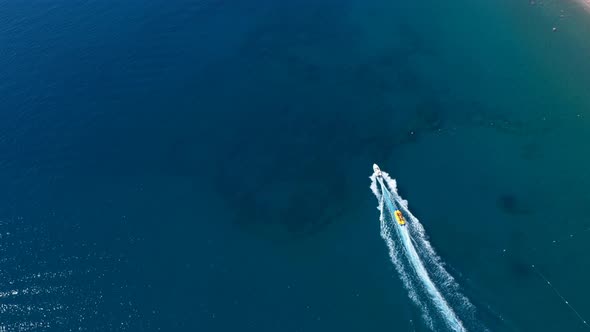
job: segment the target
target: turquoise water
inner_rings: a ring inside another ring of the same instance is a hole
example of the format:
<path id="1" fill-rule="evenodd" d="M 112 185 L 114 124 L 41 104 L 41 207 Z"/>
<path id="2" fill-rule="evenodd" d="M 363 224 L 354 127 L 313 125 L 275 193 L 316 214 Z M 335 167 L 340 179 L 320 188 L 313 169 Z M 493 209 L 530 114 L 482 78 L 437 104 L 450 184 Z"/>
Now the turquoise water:
<path id="1" fill-rule="evenodd" d="M 3 330 L 256 331 L 445 331 L 445 325 L 427 326 L 420 308 L 411 301 L 380 234 L 378 203 L 369 189 L 372 163 L 376 162 L 397 180 L 400 192 L 422 224 L 442 263 L 475 308 L 474 322 L 466 322 L 467 330 L 514 331 L 585 331 L 586 327 L 538 273 L 545 277 L 585 319 L 590 317 L 588 252 L 589 222 L 590 62 L 590 14 L 568 1 L 454 1 L 236 1 L 41 2 L 36 4 L 6 3 L 0 5 L 1 80 L 0 85 L 0 180 L 0 308 Z"/>

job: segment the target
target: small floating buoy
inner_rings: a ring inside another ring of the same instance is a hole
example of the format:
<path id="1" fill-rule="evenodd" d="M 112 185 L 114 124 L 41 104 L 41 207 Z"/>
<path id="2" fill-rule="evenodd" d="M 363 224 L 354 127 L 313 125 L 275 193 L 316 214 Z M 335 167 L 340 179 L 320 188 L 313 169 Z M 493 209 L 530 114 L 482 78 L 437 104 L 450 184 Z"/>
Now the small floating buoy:
<path id="1" fill-rule="evenodd" d="M 553 32 L 556 32 L 557 30 L 556 26 L 555 28 L 554 26 L 552 29 Z"/>

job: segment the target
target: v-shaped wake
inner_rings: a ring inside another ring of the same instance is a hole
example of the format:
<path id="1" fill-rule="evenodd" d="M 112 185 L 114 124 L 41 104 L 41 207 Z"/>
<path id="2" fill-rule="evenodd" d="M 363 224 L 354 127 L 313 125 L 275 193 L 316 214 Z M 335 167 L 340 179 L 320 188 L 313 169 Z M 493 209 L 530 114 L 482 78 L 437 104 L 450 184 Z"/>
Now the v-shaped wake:
<path id="1" fill-rule="evenodd" d="M 475 322 L 473 306 L 466 297 L 459 292 L 459 288 L 453 277 L 445 270 L 441 261 L 428 241 L 423 228 L 418 219 L 413 216 L 408 209 L 407 204 L 397 193 L 396 182 L 374 164 L 375 173 L 370 177 L 372 181 L 371 188 L 379 202 L 381 235 L 389 249 L 389 255 L 411 299 L 418 307 L 426 324 L 433 330 L 439 331 L 444 329 L 460 332 L 466 330 L 460 315 L 471 322 Z"/>

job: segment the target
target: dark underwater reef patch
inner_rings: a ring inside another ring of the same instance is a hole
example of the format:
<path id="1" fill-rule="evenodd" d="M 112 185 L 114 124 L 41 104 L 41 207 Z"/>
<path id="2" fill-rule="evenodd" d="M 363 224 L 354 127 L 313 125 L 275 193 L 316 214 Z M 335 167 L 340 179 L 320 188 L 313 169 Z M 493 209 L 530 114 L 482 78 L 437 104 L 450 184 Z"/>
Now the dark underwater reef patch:
<path id="1" fill-rule="evenodd" d="M 272 125 L 251 131 L 243 128 L 234 135 L 244 138 L 242 142 L 234 142 L 233 147 L 227 150 L 222 160 L 216 163 L 215 181 L 220 189 L 218 194 L 222 196 L 230 210 L 234 211 L 233 222 L 244 231 L 284 238 L 299 239 L 322 231 L 345 214 L 347 210 L 354 207 L 353 203 L 358 194 L 352 184 L 357 179 L 349 179 L 347 162 L 370 155 L 371 160 L 380 154 L 385 160 L 395 148 L 404 142 L 407 131 L 391 131 L 372 121 L 352 123 L 353 118 L 333 117 L 329 114 L 309 112 L 288 107 L 271 117 Z M 421 130 L 432 130 L 442 121 L 437 115 L 422 111 Z M 361 130 L 373 124 L 376 129 L 367 133 Z M 270 118 L 262 115 L 253 118 Z"/>
<path id="2" fill-rule="evenodd" d="M 531 268 L 530 264 L 523 259 L 519 257 L 510 257 L 508 261 L 508 270 L 511 276 L 517 281 L 526 281 L 532 277 L 533 277 L 534 272 Z"/>
<path id="3" fill-rule="evenodd" d="M 551 125 L 549 120 L 543 119 L 526 121 L 510 115 L 506 112 L 490 109 L 484 105 L 478 102 L 467 103 L 459 102 L 444 105 L 448 111 L 442 112 L 444 114 L 449 114 L 444 120 L 446 126 L 433 126 L 432 129 L 441 130 L 462 126 L 486 128 L 502 134 L 520 137 L 527 137 L 534 138 L 550 134 L 557 129 L 558 125 Z M 467 110 L 455 112 L 449 110 L 463 110 Z"/>
<path id="4" fill-rule="evenodd" d="M 223 198 L 230 211 L 234 211 L 233 223 L 245 231 L 273 237 L 297 239 L 323 230 L 332 222 L 336 221 L 351 204 L 352 199 L 356 196 L 348 181 L 346 164 L 354 154 L 350 149 L 350 138 L 343 133 L 350 132 L 350 125 L 342 119 L 335 119 L 325 114 L 320 115 L 308 112 L 300 112 L 290 109 L 272 116 L 272 125 L 252 131 L 241 128 L 236 137 L 244 137 L 243 142 L 233 142 L 233 146 L 225 151 L 214 174 L 214 180 L 220 189 L 217 194 Z"/>
<path id="5" fill-rule="evenodd" d="M 342 180 L 342 173 L 324 173 L 320 164 L 315 167 L 309 166 L 302 169 L 287 168 L 283 171 L 279 170 L 266 169 L 268 173 L 248 180 L 253 184 L 239 188 L 241 183 L 238 178 L 224 176 L 225 182 L 233 183 L 232 187 L 237 190 L 230 190 L 222 194 L 231 210 L 236 211 L 233 221 L 245 231 L 290 238 L 299 238 L 303 236 L 311 235 L 322 230 L 341 215 L 347 205 L 347 192 L 351 191 Z"/>
<path id="6" fill-rule="evenodd" d="M 416 108 L 416 118 L 417 122 L 414 126 L 423 130 L 431 132 L 436 131 L 442 129 L 444 123 L 444 119 L 441 113 L 443 108 L 439 102 L 434 99 L 433 99 L 420 103 Z"/>
<path id="7" fill-rule="evenodd" d="M 549 127 L 545 120 L 525 122 L 521 120 L 489 109 L 478 103 L 473 103 L 467 111 L 463 111 L 464 103 L 450 103 L 442 102 L 445 96 L 434 93 L 422 95 L 420 103 L 409 109 L 397 109 L 393 106 L 389 106 L 390 117 L 384 116 L 384 119 L 392 118 L 388 131 L 389 147 L 414 143 L 425 135 L 445 133 L 450 130 L 455 130 L 462 127 L 481 127 L 493 130 L 499 133 L 513 136 L 534 138 L 551 133 L 556 127 Z M 527 159 L 533 159 L 538 157 L 540 153 L 539 148 L 534 144 L 528 144 L 523 149 L 521 155 Z M 395 114 L 404 121 L 394 121 Z"/>
<path id="8" fill-rule="evenodd" d="M 405 50 L 405 53 L 412 57 L 421 55 L 422 56 L 436 57 L 440 55 L 435 44 L 432 40 L 426 38 L 420 33 L 410 24 L 406 22 L 401 22 L 398 26 L 398 33 L 402 38 L 402 44 Z"/>
<path id="9" fill-rule="evenodd" d="M 550 121 L 545 118 L 524 121 L 508 114 L 506 111 L 501 111 L 490 109 L 481 103 L 477 102 L 473 102 L 463 106 L 469 110 L 462 116 L 457 119 L 458 124 L 471 126 L 488 128 L 504 134 L 522 137 L 532 137 L 550 134 L 557 128 L 556 121 Z"/>
<path id="10" fill-rule="evenodd" d="M 512 194 L 507 194 L 507 193 L 499 196 L 497 200 L 497 205 L 501 211 L 507 214 L 516 216 L 530 214 L 531 212 L 530 208 L 520 199 L 516 196 Z"/>
<path id="11" fill-rule="evenodd" d="M 412 117 L 407 126 L 400 135 L 398 142 L 401 144 L 416 142 L 422 135 L 429 134 L 436 132 L 440 132 L 443 130 L 446 119 L 444 113 L 446 111 L 444 106 L 439 103 L 437 99 L 431 97 L 419 103 L 412 112 Z"/>

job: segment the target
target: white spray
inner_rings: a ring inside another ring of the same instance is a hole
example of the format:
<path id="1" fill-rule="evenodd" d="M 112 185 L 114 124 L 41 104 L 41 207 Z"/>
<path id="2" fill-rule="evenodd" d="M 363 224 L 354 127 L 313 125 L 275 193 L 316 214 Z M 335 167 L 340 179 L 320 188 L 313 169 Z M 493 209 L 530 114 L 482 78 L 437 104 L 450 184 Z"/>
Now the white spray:
<path id="1" fill-rule="evenodd" d="M 473 306 L 458 290 L 458 286 L 452 277 L 444 268 L 442 263 L 425 236 L 424 228 L 408 209 L 407 202 L 398 195 L 395 180 L 391 179 L 387 173 L 383 172 L 381 178 L 377 178 L 374 173 L 371 177 L 371 189 L 379 201 L 379 206 L 381 226 L 381 235 L 388 247 L 391 259 L 411 299 L 420 309 L 427 325 L 432 329 L 435 329 L 429 307 L 433 308 L 451 330 L 459 332 L 466 330 L 462 322 L 441 292 L 443 289 L 447 295 L 460 300 L 462 310 L 473 313 Z M 404 227 L 391 219 L 387 220 L 386 215 L 394 215 L 395 205 L 399 206 L 408 221 Z M 433 280 L 432 276 L 441 283 L 439 288 Z M 394 240 L 393 234 L 402 245 L 397 244 Z M 384 185 L 383 180 L 387 183 L 388 188 Z M 384 207 L 388 210 L 388 214 L 385 213 Z M 425 267 L 425 260 L 429 268 Z M 400 254 L 406 259 L 401 259 Z"/>

